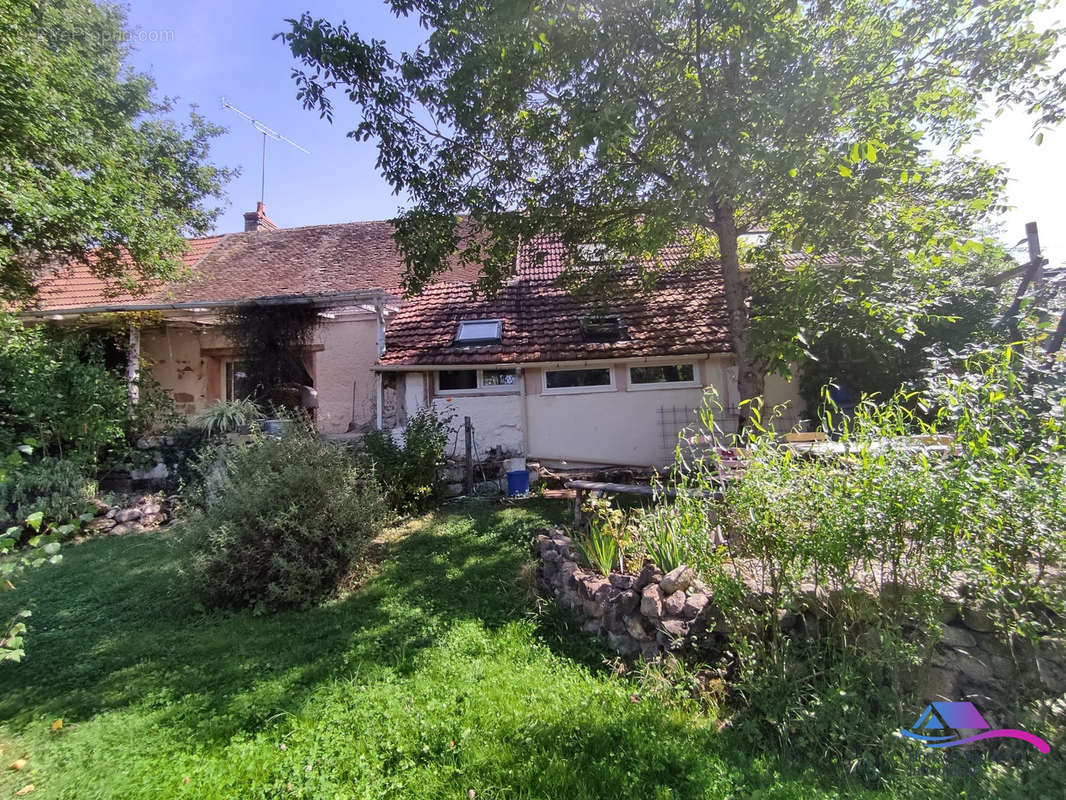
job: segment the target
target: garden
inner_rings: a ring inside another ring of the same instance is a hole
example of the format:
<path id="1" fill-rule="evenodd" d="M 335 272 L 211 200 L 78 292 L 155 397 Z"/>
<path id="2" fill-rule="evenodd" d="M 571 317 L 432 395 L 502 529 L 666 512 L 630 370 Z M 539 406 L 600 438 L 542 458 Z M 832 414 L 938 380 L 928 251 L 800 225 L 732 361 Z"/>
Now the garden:
<path id="1" fill-rule="evenodd" d="M 565 503 L 534 499 L 442 501 L 440 477 L 448 426 L 428 412 L 412 418 L 401 440 L 372 433 L 358 448 L 328 441 L 297 413 L 271 408 L 285 423 L 270 433 L 261 420 L 267 409 L 250 401 L 218 405 L 180 429 L 161 398 L 131 412 L 102 338 L 13 327 L 5 345 L 3 508 L 10 521 L 4 540 L 4 663 L 0 663 L 0 791 L 45 797 L 515 797 L 656 797 L 1055 796 L 1060 794 L 1064 667 L 1059 662 L 1066 607 L 1061 574 L 1066 523 L 1063 364 L 1030 346 L 974 349 L 935 366 L 922 387 L 841 415 L 827 392 L 820 420 L 835 445 L 834 458 L 810 458 L 783 444 L 771 423 L 776 411 L 752 406 L 749 425 L 733 439 L 717 429 L 715 397 L 708 395 L 697 428 L 681 438 L 674 470 L 660 476 L 661 497 L 643 507 L 592 501 L 588 528 L 564 529 Z M 898 735 L 928 700 L 941 693 L 975 698 L 988 718 L 1035 732 L 1053 747 L 1007 766 L 992 761 L 936 774 L 914 769 L 915 746 Z M 186 441 L 173 488 L 157 508 L 99 491 L 98 479 L 136 456 L 138 439 Z M 723 460 L 739 453 L 746 467 L 725 482 Z M 947 448 L 885 446 L 898 441 L 951 442 Z M 957 666 L 968 659 L 990 664 L 988 675 Z M 74 415 L 92 399 L 94 428 Z M 35 406 L 12 401 L 35 391 Z"/>

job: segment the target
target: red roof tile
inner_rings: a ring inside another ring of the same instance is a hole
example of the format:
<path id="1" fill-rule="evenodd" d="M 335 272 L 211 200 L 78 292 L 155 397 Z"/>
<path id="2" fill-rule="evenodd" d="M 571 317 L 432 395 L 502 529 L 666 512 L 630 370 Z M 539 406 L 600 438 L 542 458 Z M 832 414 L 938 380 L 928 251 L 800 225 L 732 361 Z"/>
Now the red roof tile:
<path id="1" fill-rule="evenodd" d="M 170 283 L 134 297 L 90 274 L 88 268 L 81 266 L 61 269 L 40 287 L 37 309 L 47 311 L 100 306 L 239 301 L 289 295 L 314 295 L 380 289 L 400 297 L 404 265 L 393 239 L 393 225 L 388 222 L 357 222 L 239 233 L 191 241 L 185 265 L 194 272 L 188 279 Z M 477 266 L 457 266 L 444 276 L 445 280 L 471 281 L 477 278 Z"/>
<path id="2" fill-rule="evenodd" d="M 139 305 L 150 302 L 156 287 L 149 287 L 147 291 L 134 295 L 129 292 L 113 279 L 100 278 L 92 273 L 88 265 L 79 261 L 57 269 L 39 285 L 35 307 L 40 310 L 56 311 L 121 304 Z M 182 259 L 184 269 L 195 268 L 208 253 L 223 239 L 222 235 L 203 238 L 186 240 L 187 248 Z"/>
<path id="3" fill-rule="evenodd" d="M 469 284 L 444 284 L 429 288 L 423 295 L 404 304 L 386 330 L 386 351 L 379 362 L 384 366 L 423 365 L 500 364 L 731 352 L 726 321 L 726 309 L 719 267 L 707 267 L 662 273 L 655 288 L 646 291 L 636 284 L 634 269 L 624 275 L 625 289 L 613 300 L 580 299 L 542 278 L 518 280 L 504 287 L 494 299 L 474 298 Z M 456 346 L 453 342 L 459 321 L 475 319 L 502 319 L 502 337 L 499 344 Z M 616 316 L 625 334 L 615 342 L 586 342 L 581 325 L 582 316 Z M 521 271 L 519 275 L 549 275 L 548 271 Z"/>

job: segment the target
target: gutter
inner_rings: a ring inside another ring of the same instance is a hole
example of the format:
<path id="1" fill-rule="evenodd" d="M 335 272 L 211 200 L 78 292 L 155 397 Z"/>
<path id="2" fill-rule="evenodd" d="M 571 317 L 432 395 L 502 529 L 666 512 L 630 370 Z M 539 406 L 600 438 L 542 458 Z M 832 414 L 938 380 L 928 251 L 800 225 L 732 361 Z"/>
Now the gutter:
<path id="1" fill-rule="evenodd" d="M 428 372 L 446 370 L 491 369 L 517 369 L 536 368 L 551 369 L 555 368 L 588 367 L 613 364 L 621 362 L 640 364 L 655 364 L 670 363 L 682 359 L 697 361 L 718 356 L 728 357 L 733 356 L 732 351 L 722 351 L 714 352 L 703 351 L 695 353 L 674 354 L 647 356 L 632 356 L 620 355 L 596 359 L 484 363 L 475 363 L 467 362 L 442 364 L 392 365 L 374 365 L 373 372 Z"/>
<path id="2" fill-rule="evenodd" d="M 348 302 L 378 302 L 391 295 L 380 289 L 320 294 L 278 295 L 247 299 L 166 303 L 122 304 L 91 306 L 73 308 L 16 312 L 17 317 L 27 319 L 52 319 L 94 314 L 151 311 L 188 311 L 192 312 L 246 305 L 257 306 L 314 305 L 328 306 Z"/>

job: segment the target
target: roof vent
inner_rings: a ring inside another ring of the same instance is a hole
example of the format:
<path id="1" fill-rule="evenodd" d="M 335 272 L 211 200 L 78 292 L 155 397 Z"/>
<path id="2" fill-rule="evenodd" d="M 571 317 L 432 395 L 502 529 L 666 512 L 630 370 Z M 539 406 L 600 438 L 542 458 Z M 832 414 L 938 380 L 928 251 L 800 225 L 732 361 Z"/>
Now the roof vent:
<path id="1" fill-rule="evenodd" d="M 583 337 L 586 342 L 614 342 L 625 338 L 625 331 L 618 316 L 588 316 L 580 318 L 580 323 Z"/>

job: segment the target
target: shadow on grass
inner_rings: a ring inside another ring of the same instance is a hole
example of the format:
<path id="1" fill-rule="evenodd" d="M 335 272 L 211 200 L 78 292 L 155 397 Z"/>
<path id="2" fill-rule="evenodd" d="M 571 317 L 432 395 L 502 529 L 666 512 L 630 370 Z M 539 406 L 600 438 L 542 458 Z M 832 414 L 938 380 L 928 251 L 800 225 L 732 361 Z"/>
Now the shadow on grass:
<path id="1" fill-rule="evenodd" d="M 546 522 L 542 504 L 501 510 L 495 507 L 456 508 L 428 517 L 418 530 L 390 546 L 381 570 L 369 584 L 345 599 L 305 611 L 256 618 L 247 613 L 205 614 L 197 611 L 197 598 L 179 570 L 187 549 L 180 533 L 102 539 L 66 549 L 64 564 L 27 575 L 20 590 L 5 597 L 0 616 L 20 602 L 34 611 L 25 662 L 0 666 L 0 722 L 21 726 L 36 718 L 86 719 L 98 713 L 146 704 L 205 743 L 223 743 L 240 730 L 252 730 L 276 712 L 299 707 L 320 683 L 351 673 L 355 664 L 365 679 L 387 669 L 402 674 L 410 670 L 420 653 L 456 622 L 474 619 L 490 629 L 515 619 L 527 602 L 515 574 L 528 555 L 529 533 Z"/>

